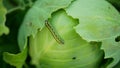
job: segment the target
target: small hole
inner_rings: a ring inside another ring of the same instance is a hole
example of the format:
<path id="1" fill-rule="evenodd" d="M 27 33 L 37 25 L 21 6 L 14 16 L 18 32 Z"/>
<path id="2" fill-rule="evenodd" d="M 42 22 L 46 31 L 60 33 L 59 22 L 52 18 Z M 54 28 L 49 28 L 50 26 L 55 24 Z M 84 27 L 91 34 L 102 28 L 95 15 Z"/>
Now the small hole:
<path id="1" fill-rule="evenodd" d="M 92 45 L 100 45 L 103 44 L 99 41 L 90 41 L 89 43 Z"/>
<path id="2" fill-rule="evenodd" d="M 120 42 L 120 36 L 117 36 L 115 39 L 116 42 Z"/>
<path id="3" fill-rule="evenodd" d="M 74 60 L 77 58 L 75 57 L 71 58 Z"/>
<path id="4" fill-rule="evenodd" d="M 38 28 L 38 31 L 41 31 L 41 28 Z"/>
<path id="5" fill-rule="evenodd" d="M 90 41 L 90 44 L 94 44 L 92 45 L 99 43 L 95 41 Z"/>
<path id="6" fill-rule="evenodd" d="M 106 58 L 108 59 L 103 59 L 103 60 L 100 65 L 100 68 L 107 68 L 108 65 L 112 62 L 113 62 L 113 58 Z"/>

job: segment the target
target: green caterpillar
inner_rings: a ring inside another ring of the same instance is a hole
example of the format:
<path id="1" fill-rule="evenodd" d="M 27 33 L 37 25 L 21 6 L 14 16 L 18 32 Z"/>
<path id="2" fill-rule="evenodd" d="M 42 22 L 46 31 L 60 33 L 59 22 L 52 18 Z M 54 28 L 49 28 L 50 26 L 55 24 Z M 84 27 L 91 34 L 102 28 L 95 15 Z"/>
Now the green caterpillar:
<path id="1" fill-rule="evenodd" d="M 45 24 L 46 26 L 49 30 L 53 36 L 56 41 L 60 44 L 64 44 L 64 41 L 63 40 L 55 29 L 48 21 L 49 20 L 45 20 Z"/>

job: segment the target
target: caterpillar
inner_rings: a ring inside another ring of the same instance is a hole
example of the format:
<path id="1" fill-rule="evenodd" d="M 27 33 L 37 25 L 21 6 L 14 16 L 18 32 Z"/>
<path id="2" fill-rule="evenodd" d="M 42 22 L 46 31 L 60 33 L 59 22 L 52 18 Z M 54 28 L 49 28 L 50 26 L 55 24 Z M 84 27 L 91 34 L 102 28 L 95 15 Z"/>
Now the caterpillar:
<path id="1" fill-rule="evenodd" d="M 55 29 L 48 21 L 49 20 L 45 20 L 45 24 L 48 29 L 51 33 L 55 40 L 60 44 L 64 44 L 64 42 L 60 35 L 58 33 Z"/>

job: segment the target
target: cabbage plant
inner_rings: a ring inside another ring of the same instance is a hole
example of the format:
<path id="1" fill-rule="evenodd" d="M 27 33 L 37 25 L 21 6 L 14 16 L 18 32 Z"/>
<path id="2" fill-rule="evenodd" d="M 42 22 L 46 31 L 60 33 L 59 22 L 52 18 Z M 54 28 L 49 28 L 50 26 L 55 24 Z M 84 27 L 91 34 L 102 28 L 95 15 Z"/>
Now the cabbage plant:
<path id="1" fill-rule="evenodd" d="M 19 29 L 18 37 L 18 41 L 19 47 L 21 52 L 17 54 L 13 54 L 6 52 L 2 55 L 4 55 L 4 60 L 11 65 L 18 67 L 16 68 L 21 68 L 24 64 L 28 54 L 26 53 L 28 52 L 30 56 L 30 64 L 35 66 L 37 68 L 89 68 L 111 68 L 115 66 L 120 60 L 120 31 L 120 15 L 116 8 L 107 1 L 105 0 L 37 0 L 27 12 L 24 19 L 22 24 Z"/>

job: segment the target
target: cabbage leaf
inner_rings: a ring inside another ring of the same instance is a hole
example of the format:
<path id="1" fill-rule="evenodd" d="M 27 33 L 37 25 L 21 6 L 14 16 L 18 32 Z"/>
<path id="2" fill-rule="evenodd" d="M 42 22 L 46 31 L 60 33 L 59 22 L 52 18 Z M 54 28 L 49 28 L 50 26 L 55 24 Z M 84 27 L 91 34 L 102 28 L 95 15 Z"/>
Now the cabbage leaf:
<path id="1" fill-rule="evenodd" d="M 108 58 L 113 58 L 113 60 L 108 67 L 109 68 L 113 67 L 114 65 L 120 61 L 120 52 L 119 54 L 120 50 L 120 43 L 115 41 L 116 37 L 118 37 L 120 34 L 120 22 L 119 18 L 120 20 L 120 15 L 118 11 L 110 4 L 107 1 L 103 0 L 78 0 L 80 1 L 76 1 L 66 9 L 67 13 L 71 16 L 75 18 L 79 19 L 79 24 L 75 27 L 76 31 L 81 37 L 89 42 L 94 41 L 98 42 L 102 42 L 101 50 L 102 49 L 103 49 L 105 54 L 105 59 Z"/>

